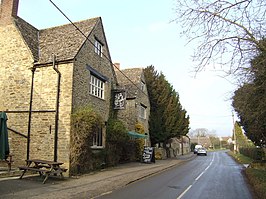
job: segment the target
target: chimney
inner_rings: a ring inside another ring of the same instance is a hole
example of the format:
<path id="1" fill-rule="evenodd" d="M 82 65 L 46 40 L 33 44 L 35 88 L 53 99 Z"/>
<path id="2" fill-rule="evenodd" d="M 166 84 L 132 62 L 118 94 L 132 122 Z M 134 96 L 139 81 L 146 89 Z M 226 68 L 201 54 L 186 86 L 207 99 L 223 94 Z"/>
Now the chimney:
<path id="1" fill-rule="evenodd" d="M 120 70 L 120 63 L 114 63 L 114 69 L 116 70 Z"/>
<path id="2" fill-rule="evenodd" d="M 7 25 L 12 23 L 12 19 L 17 16 L 18 10 L 19 0 L 0 0 L 0 24 L 2 24 Z"/>

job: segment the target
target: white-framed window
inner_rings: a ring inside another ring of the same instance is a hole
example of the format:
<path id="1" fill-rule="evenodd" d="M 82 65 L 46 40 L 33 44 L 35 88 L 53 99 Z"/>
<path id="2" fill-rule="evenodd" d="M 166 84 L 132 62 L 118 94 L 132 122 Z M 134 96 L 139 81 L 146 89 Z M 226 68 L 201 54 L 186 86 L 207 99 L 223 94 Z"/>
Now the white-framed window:
<path id="1" fill-rule="evenodd" d="M 144 105 L 140 104 L 139 117 L 143 119 L 146 119 L 146 107 Z"/>
<path id="2" fill-rule="evenodd" d="M 101 58 L 102 56 L 102 54 L 103 46 L 96 38 L 95 43 L 95 53 L 97 53 Z"/>
<path id="3" fill-rule="evenodd" d="M 91 74 L 90 77 L 90 94 L 99 98 L 104 99 L 104 82 L 98 78 Z"/>
<path id="4" fill-rule="evenodd" d="M 97 127 L 96 129 L 95 127 L 92 138 L 92 143 L 91 148 L 102 148 L 103 146 L 103 128 L 101 127 Z"/>

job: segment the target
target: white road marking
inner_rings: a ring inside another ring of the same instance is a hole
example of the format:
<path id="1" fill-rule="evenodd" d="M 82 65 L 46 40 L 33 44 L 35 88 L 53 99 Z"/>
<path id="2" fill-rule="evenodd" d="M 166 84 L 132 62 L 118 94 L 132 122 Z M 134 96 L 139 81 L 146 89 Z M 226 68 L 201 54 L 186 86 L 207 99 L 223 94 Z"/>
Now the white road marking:
<path id="1" fill-rule="evenodd" d="M 199 181 L 197 180 L 203 175 L 205 171 L 203 171 L 195 180 L 195 181 Z"/>
<path id="2" fill-rule="evenodd" d="M 216 153 L 213 153 L 214 155 L 213 154 L 212 159 L 210 163 L 209 164 L 200 175 L 196 177 L 193 183 L 193 184 L 189 185 L 185 191 L 181 193 L 182 194 L 178 196 L 177 199 L 180 199 L 184 196 L 187 191 L 188 193 L 188 190 L 192 187 L 194 183 L 199 180 L 199 179 L 210 167 L 214 161 L 214 157 Z"/>
<path id="3" fill-rule="evenodd" d="M 185 194 L 192 186 L 191 184 L 190 186 L 176 199 L 181 199 Z"/>

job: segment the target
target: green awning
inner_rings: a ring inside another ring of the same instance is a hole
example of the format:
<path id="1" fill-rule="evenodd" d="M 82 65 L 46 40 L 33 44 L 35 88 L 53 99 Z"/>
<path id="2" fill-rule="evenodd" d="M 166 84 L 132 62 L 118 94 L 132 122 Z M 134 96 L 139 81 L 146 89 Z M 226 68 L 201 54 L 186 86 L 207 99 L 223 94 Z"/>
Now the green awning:
<path id="1" fill-rule="evenodd" d="M 128 133 L 131 137 L 136 138 L 147 138 L 148 136 L 147 135 L 136 133 L 138 132 L 129 131 Z"/>

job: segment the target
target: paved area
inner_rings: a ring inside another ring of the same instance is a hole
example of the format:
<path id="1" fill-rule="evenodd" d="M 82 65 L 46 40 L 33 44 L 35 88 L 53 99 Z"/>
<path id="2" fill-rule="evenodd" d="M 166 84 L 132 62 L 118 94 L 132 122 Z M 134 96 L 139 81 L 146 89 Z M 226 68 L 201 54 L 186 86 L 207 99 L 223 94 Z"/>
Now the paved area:
<path id="1" fill-rule="evenodd" d="M 42 184 L 42 179 L 38 176 L 27 176 L 20 180 L 18 176 L 10 177 L 0 177 L 0 198 L 10 198 L 14 199 L 18 198 L 20 199 L 27 198 L 33 199 L 54 198 L 59 199 L 64 198 L 78 198 L 83 199 L 94 198 L 102 194 L 104 194 L 146 177 L 170 168 L 196 157 L 193 153 L 191 153 L 177 158 L 164 160 L 158 160 L 154 163 L 148 164 L 136 162 L 123 164 L 110 168 L 84 175 L 61 179 L 56 177 L 51 177 L 47 180 L 46 184 Z"/>

